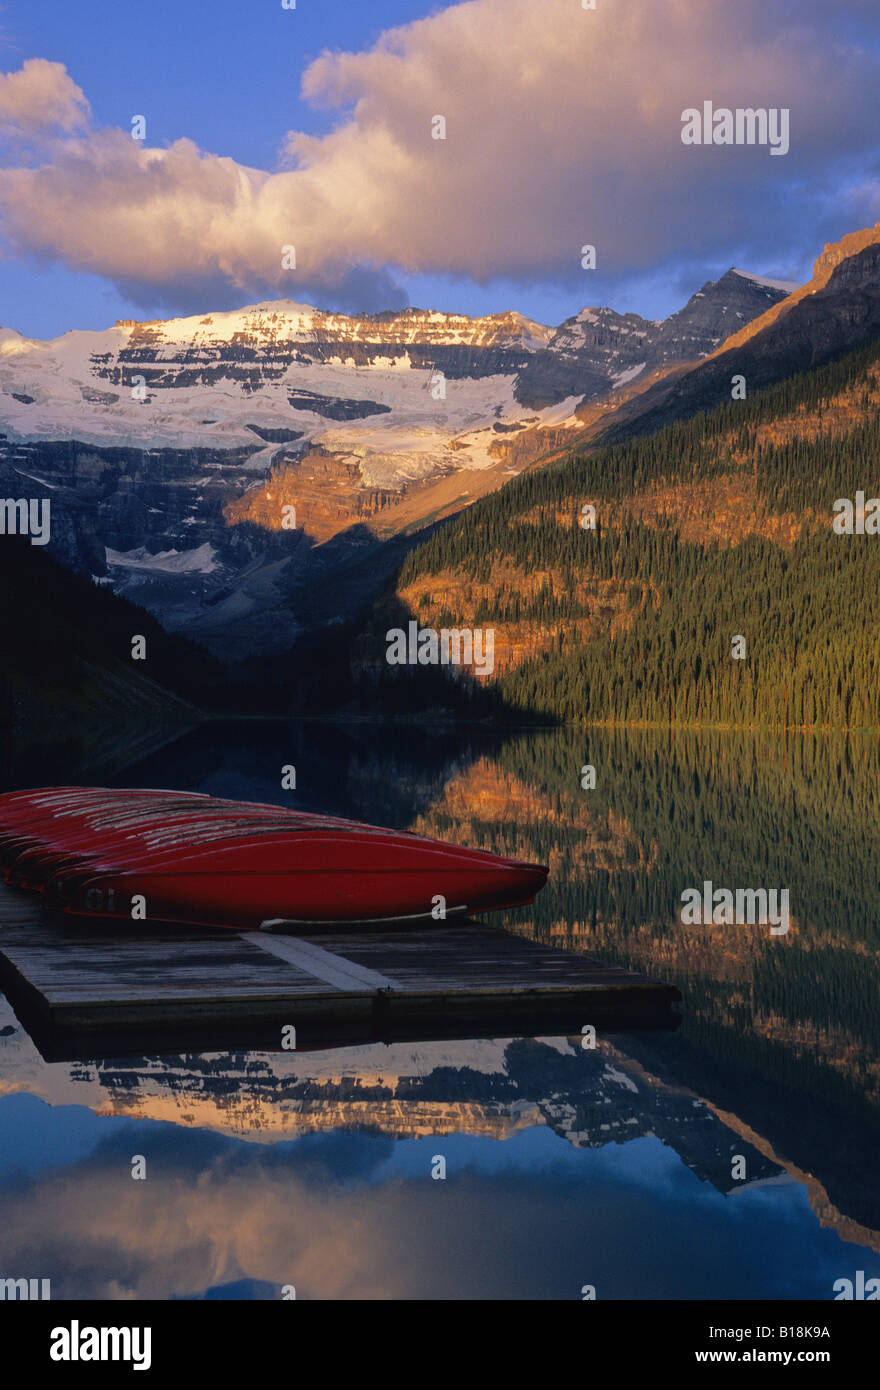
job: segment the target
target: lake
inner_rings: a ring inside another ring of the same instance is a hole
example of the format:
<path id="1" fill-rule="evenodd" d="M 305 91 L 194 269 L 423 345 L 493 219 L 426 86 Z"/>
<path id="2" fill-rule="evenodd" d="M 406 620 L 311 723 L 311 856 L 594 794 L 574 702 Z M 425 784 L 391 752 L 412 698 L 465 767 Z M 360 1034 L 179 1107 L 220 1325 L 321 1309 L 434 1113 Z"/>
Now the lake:
<path id="1" fill-rule="evenodd" d="M 880 753 L 876 737 L 776 736 L 718 732 L 491 728 L 438 721 L 435 725 L 304 721 L 208 724 L 154 747 L 133 763 L 83 771 L 58 748 L 39 760 L 38 781 L 173 787 L 354 817 L 550 864 L 550 881 L 533 906 L 496 916 L 509 930 L 635 968 L 678 985 L 684 998 L 676 1031 L 601 1035 L 594 1050 L 576 1036 L 378 1044 L 306 1053 L 215 1048 L 211 1052 L 45 1062 L 6 1001 L 0 1001 L 0 1274 L 51 1279 L 52 1298 L 269 1299 L 431 1298 L 628 1299 L 834 1299 L 837 1280 L 880 1277 L 880 898 L 877 805 Z M 681 923 L 682 894 L 704 884 L 789 890 L 790 922 L 782 935 L 759 922 Z M 282 768 L 296 767 L 296 791 L 282 790 Z"/>

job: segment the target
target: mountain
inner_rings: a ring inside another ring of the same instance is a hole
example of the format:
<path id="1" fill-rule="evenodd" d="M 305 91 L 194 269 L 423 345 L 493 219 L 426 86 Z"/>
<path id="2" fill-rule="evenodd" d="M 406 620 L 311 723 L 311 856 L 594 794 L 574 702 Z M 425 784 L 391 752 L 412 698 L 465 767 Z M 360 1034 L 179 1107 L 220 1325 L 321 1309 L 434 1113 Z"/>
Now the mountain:
<path id="1" fill-rule="evenodd" d="M 681 310 L 662 321 L 648 321 L 635 314 L 621 315 L 608 308 L 587 309 L 562 324 L 542 351 L 538 349 L 516 382 L 515 396 L 523 405 L 539 408 L 552 404 L 563 390 L 581 397 L 581 404 L 606 396 L 615 388 L 650 377 L 656 371 L 705 357 L 743 326 L 764 315 L 798 288 L 797 284 L 757 277 L 733 268 L 716 282 L 707 282 Z"/>
<path id="2" fill-rule="evenodd" d="M 590 723 L 709 724 L 810 728 L 878 727 L 873 614 L 880 581 L 880 554 L 870 533 L 841 535 L 832 526 L 836 499 L 873 494 L 880 440 L 880 269 L 870 269 L 880 248 L 868 248 L 838 265 L 825 287 L 736 352 L 741 356 L 805 314 L 818 315 L 816 340 L 792 333 L 766 355 L 783 380 L 766 390 L 599 448 L 574 449 L 564 460 L 523 474 L 494 496 L 475 504 L 411 550 L 395 581 L 348 641 L 352 671 L 370 677 L 375 699 L 437 704 L 437 691 L 419 686 L 434 669 L 388 667 L 384 632 L 413 620 L 421 627 L 491 628 L 494 634 L 492 675 L 457 682 L 456 697 L 471 691 L 480 714 L 494 691 L 498 714 Z M 842 357 L 829 352 L 849 321 L 851 337 L 871 333 L 865 345 Z M 807 351 L 832 360 L 792 377 L 782 369 Z M 578 525 L 584 502 L 596 508 L 595 530 Z M 736 660 L 730 645 L 737 634 L 745 643 Z"/>
<path id="3" fill-rule="evenodd" d="M 880 221 L 872 227 L 849 233 L 836 243 L 827 243 L 815 262 L 811 279 L 802 287 L 792 287 L 792 292 L 785 301 L 780 301 L 734 334 L 725 342 L 722 351 L 740 347 L 752 338 L 761 333 L 801 301 L 825 289 L 838 266 L 880 243 Z"/>
<path id="4" fill-rule="evenodd" d="M 393 534 L 416 530 L 498 488 L 520 469 L 508 447 L 523 430 L 579 430 L 581 403 L 614 397 L 656 373 L 710 354 L 730 334 L 784 299 L 790 287 L 734 270 L 702 287 L 678 313 L 659 323 L 608 309 L 586 309 L 554 330 L 511 312 L 476 319 L 415 309 L 358 317 L 335 315 L 286 300 L 231 312 L 164 321 L 122 321 L 104 332 L 71 332 L 46 344 L 0 329 L 0 486 L 8 497 L 34 494 L 52 499 L 52 553 L 66 565 L 103 579 L 156 614 L 169 629 L 184 629 L 225 655 L 285 648 L 300 629 L 294 603 L 302 587 L 351 566 Z"/>
<path id="5" fill-rule="evenodd" d="M 700 410 L 709 409 L 730 397 L 732 376 L 744 376 L 749 393 L 763 389 L 784 378 L 815 368 L 850 350 L 871 341 L 880 331 L 880 222 L 872 228 L 850 234 L 838 243 L 827 245 L 815 262 L 812 280 L 726 340 L 704 362 L 674 371 L 604 419 L 602 438 L 608 441 L 643 433 L 674 420 L 688 418 Z"/>

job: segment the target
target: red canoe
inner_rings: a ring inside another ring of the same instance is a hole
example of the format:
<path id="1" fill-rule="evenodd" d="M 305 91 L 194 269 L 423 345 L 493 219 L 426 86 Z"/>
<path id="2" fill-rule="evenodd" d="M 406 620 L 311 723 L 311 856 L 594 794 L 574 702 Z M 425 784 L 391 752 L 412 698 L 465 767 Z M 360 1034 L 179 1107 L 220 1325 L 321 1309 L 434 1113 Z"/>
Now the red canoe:
<path id="1" fill-rule="evenodd" d="M 442 901 L 447 917 L 528 903 L 545 884 L 548 868 L 399 832 L 322 815 L 174 791 L 63 787 L 0 795 L 0 867 L 7 882 L 40 890 L 49 906 L 74 914 L 131 919 L 133 898 L 145 900 L 141 914 L 152 920 L 248 929 L 273 921 L 314 925 L 431 919 Z"/>

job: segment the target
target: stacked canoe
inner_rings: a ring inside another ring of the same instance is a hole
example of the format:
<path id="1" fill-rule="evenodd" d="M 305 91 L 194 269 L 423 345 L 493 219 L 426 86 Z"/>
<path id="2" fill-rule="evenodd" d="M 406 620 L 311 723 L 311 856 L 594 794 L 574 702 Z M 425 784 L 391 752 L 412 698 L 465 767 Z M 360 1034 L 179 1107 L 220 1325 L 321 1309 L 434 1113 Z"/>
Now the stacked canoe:
<path id="1" fill-rule="evenodd" d="M 548 868 L 401 832 L 328 816 L 178 791 L 64 787 L 0 794 L 0 870 L 8 883 L 39 891 L 47 907 L 75 915 L 219 926 L 241 930 L 282 922 L 309 925 L 437 920 L 530 902 L 546 881 Z"/>

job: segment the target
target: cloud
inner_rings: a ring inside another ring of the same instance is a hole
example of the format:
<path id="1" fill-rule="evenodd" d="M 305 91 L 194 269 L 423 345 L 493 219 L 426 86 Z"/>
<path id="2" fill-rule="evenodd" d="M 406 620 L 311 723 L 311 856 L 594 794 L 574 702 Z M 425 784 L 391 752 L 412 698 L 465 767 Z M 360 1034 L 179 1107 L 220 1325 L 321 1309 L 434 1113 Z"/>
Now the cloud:
<path id="1" fill-rule="evenodd" d="M 603 276 L 638 275 L 671 258 L 708 258 L 722 246 L 801 244 L 826 206 L 836 170 L 851 178 L 878 146 L 872 113 L 880 64 L 876 51 L 842 37 L 841 12 L 863 13 L 858 0 L 831 9 L 809 0 L 774 25 L 762 0 L 746 0 L 733 11 L 726 0 L 641 0 L 584 11 L 568 0 L 470 0 L 384 34 L 368 52 L 323 54 L 304 71 L 303 96 L 339 115 L 335 127 L 322 137 L 288 131 L 277 170 L 253 170 L 180 138 L 165 149 L 149 148 L 123 130 L 77 130 L 85 99 L 60 66 L 35 60 L 2 80 L 11 120 L 18 99 L 22 129 L 44 110 L 67 135 L 54 141 L 42 163 L 8 160 L 0 172 L 0 232 L 8 253 L 36 257 L 107 276 L 135 299 L 178 302 L 221 293 L 355 301 L 365 308 L 401 301 L 397 276 L 419 272 L 489 280 L 579 282 L 581 245 L 594 244 Z M 683 147 L 681 112 L 706 100 L 725 106 L 789 107 L 792 150 L 782 159 L 759 147 Z M 446 140 L 432 139 L 432 119 L 446 119 Z M 288 246 L 296 246 L 296 269 L 283 265 Z"/>
<path id="2" fill-rule="evenodd" d="M 527 1135 L 503 1145 L 448 1134 L 393 1146 L 412 1165 L 409 1175 L 375 1169 L 375 1157 L 387 1158 L 388 1142 L 363 1135 L 316 1135 L 303 1163 L 298 1143 L 272 1153 L 238 1145 L 211 1154 L 202 1134 L 176 1130 L 177 1160 L 170 1142 L 154 1157 L 148 1127 L 137 1127 L 137 1148 L 118 1146 L 114 1162 L 106 1153 L 17 1184 L 0 1186 L 4 1276 L 51 1278 L 53 1299 L 164 1299 L 195 1296 L 240 1281 L 257 1281 L 276 1299 L 283 1284 L 294 1284 L 298 1298 L 329 1300 L 578 1298 L 584 1282 L 594 1284 L 601 1298 L 724 1298 L 736 1293 L 767 1299 L 791 1293 L 793 1269 L 803 1296 L 827 1297 L 841 1264 L 838 1234 L 819 1228 L 800 1186 L 765 1189 L 736 1198 L 737 1207 L 687 1168 L 677 1154 L 653 1138 L 572 1153 L 556 1136 L 537 1153 Z M 147 1180 L 131 1181 L 130 1156 L 137 1152 L 147 1155 Z M 432 1155 L 440 1152 L 449 1160 L 447 1181 L 431 1180 Z M 339 1144 L 347 1144 L 350 1157 L 339 1167 Z M 849 1246 L 853 1260 L 871 1254 Z"/>
<path id="3" fill-rule="evenodd" d="M 63 64 L 36 58 L 27 60 L 19 71 L 0 75 L 0 128 L 6 135 L 13 133 L 24 135 L 57 127 L 63 131 L 71 131 L 85 124 L 89 115 L 89 105 L 82 91 L 70 78 Z"/>

